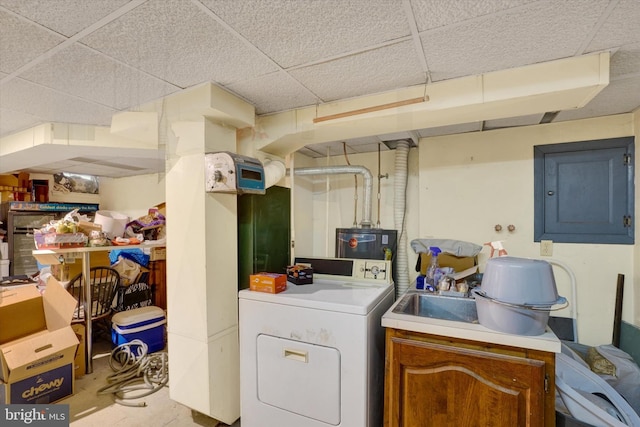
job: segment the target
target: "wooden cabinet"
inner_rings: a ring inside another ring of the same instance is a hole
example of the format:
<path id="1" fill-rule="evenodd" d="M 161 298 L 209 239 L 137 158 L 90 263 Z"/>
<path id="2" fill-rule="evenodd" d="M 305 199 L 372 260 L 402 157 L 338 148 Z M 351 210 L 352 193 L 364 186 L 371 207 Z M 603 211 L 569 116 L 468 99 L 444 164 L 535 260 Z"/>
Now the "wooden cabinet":
<path id="1" fill-rule="evenodd" d="M 386 345 L 384 427 L 453 426 L 457 427 L 474 426 L 480 427 L 555 426 L 555 353 L 531 350 L 393 329 L 387 329 Z"/>
<path id="2" fill-rule="evenodd" d="M 167 308 L 166 283 L 166 260 L 157 260 L 149 262 L 149 284 L 153 291 L 153 299 L 154 305 L 166 310 Z"/>

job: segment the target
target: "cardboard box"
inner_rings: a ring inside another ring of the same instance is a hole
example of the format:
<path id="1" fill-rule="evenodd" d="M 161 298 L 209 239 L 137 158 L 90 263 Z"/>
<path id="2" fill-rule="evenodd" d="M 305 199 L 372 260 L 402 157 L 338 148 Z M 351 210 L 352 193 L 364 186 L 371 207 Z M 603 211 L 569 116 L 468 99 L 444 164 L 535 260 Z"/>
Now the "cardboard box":
<path id="1" fill-rule="evenodd" d="M 477 257 L 459 257 L 445 253 L 438 254 L 438 263 L 440 267 L 449 267 L 453 268 L 455 272 L 463 271 L 477 265 Z M 431 261 L 431 254 L 421 253 L 420 256 L 420 271 L 421 275 L 425 275 Z"/>
<path id="2" fill-rule="evenodd" d="M 84 234 L 90 238 L 93 231 L 98 232 L 102 232 L 102 224 L 96 224 L 92 222 L 84 221 L 79 221 L 78 224 L 78 231 Z"/>
<path id="3" fill-rule="evenodd" d="M 150 261 L 165 260 L 166 258 L 166 247 L 154 247 L 150 248 Z"/>
<path id="4" fill-rule="evenodd" d="M 52 274 L 58 281 L 65 282 L 70 280 L 82 272 L 82 258 L 67 257 L 63 263 L 54 263 L 50 264 Z M 104 266 L 108 267 L 110 266 L 109 251 L 95 251 L 90 254 L 90 267 Z"/>
<path id="5" fill-rule="evenodd" d="M 74 393 L 74 383 L 73 368 L 72 364 L 68 364 L 50 370 L 34 376 L 8 384 L 0 382 L 0 404 L 47 404 L 55 402 L 70 396 Z"/>
<path id="6" fill-rule="evenodd" d="M 250 290 L 269 293 L 278 293 L 287 289 L 287 279 L 285 274 L 267 273 L 262 272 L 254 275 L 250 275 Z"/>
<path id="7" fill-rule="evenodd" d="M 41 330 L 42 326 L 45 322 L 43 303 L 41 295 L 36 286 L 19 286 L 21 287 L 10 288 L 0 291 L 0 343 L 4 343 L 18 339 L 32 334 Z M 27 317 L 24 313 L 30 313 Z"/>
<path id="8" fill-rule="evenodd" d="M 293 266 L 287 266 L 287 281 L 298 285 L 303 284 L 313 284 L 313 270 L 310 266 L 306 265 L 295 265 Z"/>
<path id="9" fill-rule="evenodd" d="M 74 378 L 79 378 L 85 375 L 86 371 L 85 344 L 85 328 L 84 324 L 78 323 L 72 324 L 72 328 L 79 342 L 75 357 L 73 366 L 74 368 Z"/>
<path id="10" fill-rule="evenodd" d="M 70 325 L 77 301 L 62 286 L 55 278 L 50 277 L 43 295 L 33 293 L 35 285 L 14 289 L 19 295 L 13 300 L 25 308 L 26 301 L 33 300 L 30 309 L 22 311 L 18 317 L 11 321 L 12 326 L 32 318 L 44 319 L 37 327 L 35 332 L 17 339 L 0 343 L 0 379 L 6 401 L 15 395 L 14 391 L 19 387 L 24 387 L 28 384 L 37 384 L 39 378 L 54 376 L 61 381 L 73 382 L 73 362 L 79 342 Z M 0 313 L 12 309 L 12 305 L 9 301 L 0 305 Z M 58 369 L 70 365 L 70 375 L 65 377 Z M 32 385 L 39 390 L 40 385 Z M 46 374 L 50 371 L 55 371 L 51 374 Z M 38 304 L 35 300 L 42 300 Z M 57 395 L 56 400 L 62 398 Z"/>

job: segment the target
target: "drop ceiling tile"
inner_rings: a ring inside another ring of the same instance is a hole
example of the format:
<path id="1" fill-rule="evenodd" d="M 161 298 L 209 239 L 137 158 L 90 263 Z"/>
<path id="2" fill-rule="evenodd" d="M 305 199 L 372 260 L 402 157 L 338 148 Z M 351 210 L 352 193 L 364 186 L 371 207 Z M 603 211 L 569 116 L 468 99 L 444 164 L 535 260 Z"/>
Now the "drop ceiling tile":
<path id="1" fill-rule="evenodd" d="M 430 128 L 422 129 L 418 130 L 418 135 L 422 138 L 432 137 L 446 135 L 479 131 L 482 129 L 482 122 L 473 122 L 471 123 L 467 123 L 454 125 L 442 126 Z"/>
<path id="2" fill-rule="evenodd" d="M 352 145 L 350 141 L 348 141 L 348 145 L 358 154 L 363 153 L 377 152 L 378 148 L 378 144 L 377 142 L 373 142 L 366 144 L 360 144 Z M 386 148 L 383 143 L 382 146 Z M 382 149 L 381 147 L 381 151 L 385 151 Z"/>
<path id="3" fill-rule="evenodd" d="M 72 95 L 120 110 L 137 106 L 160 98 L 180 89 L 158 79 L 115 61 L 82 45 L 75 45 L 67 48 L 40 63 L 32 69 L 22 74 L 25 79 Z"/>
<path id="4" fill-rule="evenodd" d="M 112 109 L 70 96 L 54 90 L 16 78 L 0 87 L 0 98 L 18 112 L 35 116 L 42 122 L 83 123 L 97 125 L 110 125 L 111 117 L 116 111 Z"/>
<path id="5" fill-rule="evenodd" d="M 264 114 L 312 105 L 316 104 L 317 100 L 312 93 L 307 90 L 294 80 L 283 72 L 277 72 L 260 76 L 253 79 L 229 84 L 226 88 L 246 99 L 256 107 L 256 114 Z"/>
<path id="6" fill-rule="evenodd" d="M 621 0 L 617 4 L 607 19 L 598 30 L 592 42 L 588 45 L 587 52 L 592 52 L 640 42 L 640 32 L 638 23 L 640 22 L 640 2 L 636 0 Z"/>
<path id="7" fill-rule="evenodd" d="M 424 74 L 415 54 L 413 43 L 408 41 L 315 65 L 290 71 L 290 74 L 324 101 L 330 101 L 390 90 L 425 83 Z"/>
<path id="8" fill-rule="evenodd" d="M 584 41 L 583 34 L 595 25 L 599 17 L 607 5 L 608 1 L 586 2 L 579 0 L 569 0 L 560 2 L 537 2 L 499 14 L 421 33 L 421 39 L 427 61 L 434 81 L 510 68 L 572 56 L 577 52 Z"/>
<path id="9" fill-rule="evenodd" d="M 117 19 L 81 40 L 81 42 L 103 53 L 182 88 L 188 87 L 207 81 L 214 81 L 222 85 L 226 85 L 236 81 L 249 79 L 261 74 L 276 71 L 276 67 L 260 54 L 247 46 L 191 2 L 183 1 L 150 1 Z"/>
<path id="10" fill-rule="evenodd" d="M 617 114 L 630 112 L 640 108 L 640 98 L 638 95 L 638 88 L 640 88 L 640 75 L 636 77 L 616 80 L 610 82 L 608 86 L 602 91 L 590 102 L 586 106 L 579 109 L 563 111 L 559 113 L 554 122 L 579 119 Z"/>
<path id="11" fill-rule="evenodd" d="M 39 119 L 35 116 L 27 113 L 4 109 L 0 108 L 0 135 L 7 135 L 12 134 L 24 129 L 34 126 L 34 123 L 38 123 Z M 0 91 L 0 98 L 2 95 L 2 91 Z"/>
<path id="12" fill-rule="evenodd" d="M 236 2 L 225 0 L 201 0 L 206 6 L 281 66 L 286 68 L 358 50 L 409 35 L 410 30 L 401 2 L 397 0 L 346 0 L 295 0 L 244 1 Z"/>
<path id="13" fill-rule="evenodd" d="M 613 80 L 620 78 L 626 75 L 635 75 L 640 73 L 640 43 L 637 44 L 625 46 L 616 51 L 611 58 L 610 65 L 610 78 Z"/>
<path id="14" fill-rule="evenodd" d="M 312 158 L 318 158 L 323 157 L 325 156 L 321 154 L 308 147 L 303 147 L 296 152 Z"/>
<path id="15" fill-rule="evenodd" d="M 411 0 L 411 5 L 416 21 L 418 31 L 422 31 L 436 28 L 499 12 L 508 9 L 512 9 L 538 0 L 490 0 L 469 2 L 465 1 L 437 0 Z"/>
<path id="16" fill-rule="evenodd" d="M 319 157 L 330 156 L 334 156 L 338 155 L 343 156 L 344 152 L 343 143 L 346 143 L 346 141 L 335 141 L 331 142 L 317 144 L 312 144 L 305 147 L 319 154 Z M 352 154 L 356 154 L 355 150 L 347 144 L 346 147 L 347 155 Z"/>
<path id="17" fill-rule="evenodd" d="M 0 10 L 0 71 L 7 73 L 13 72 L 36 58 L 65 40 L 63 37 L 48 31 L 4 11 Z"/>
<path id="18" fill-rule="evenodd" d="M 0 0 L 0 5 L 18 14 L 42 25 L 54 31 L 69 37 L 86 28 L 88 23 L 92 23 L 101 19 L 128 2 L 128 0 L 55 0 L 55 2 L 48 0 L 51 7 L 41 1 L 9 0 Z"/>
<path id="19" fill-rule="evenodd" d="M 485 129 L 495 129 L 500 128 L 533 125 L 539 124 L 545 114 L 535 114 L 533 115 L 522 116 L 516 117 L 499 119 L 493 120 L 489 120 L 485 121 L 484 126 Z"/>

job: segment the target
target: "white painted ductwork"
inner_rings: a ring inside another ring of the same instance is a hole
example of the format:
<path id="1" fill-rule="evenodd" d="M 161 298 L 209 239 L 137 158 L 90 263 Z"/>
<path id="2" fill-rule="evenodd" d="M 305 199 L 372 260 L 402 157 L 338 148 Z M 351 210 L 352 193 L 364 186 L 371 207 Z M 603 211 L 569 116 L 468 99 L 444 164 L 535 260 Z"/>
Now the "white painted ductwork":
<path id="1" fill-rule="evenodd" d="M 609 52 L 593 54 L 448 80 L 350 99 L 324 103 L 314 106 L 258 117 L 254 129 L 242 136 L 263 152 L 282 157 L 308 145 L 436 127 L 573 109 L 582 107 L 595 97 L 609 82 Z M 424 97 L 425 101 L 391 108 L 385 107 Z M 335 119 L 313 122 L 319 118 L 334 115 Z"/>
<path id="2" fill-rule="evenodd" d="M 359 174 L 363 176 L 364 187 L 363 206 L 363 217 L 360 226 L 364 228 L 370 228 L 372 224 L 371 217 L 372 192 L 373 184 L 373 178 L 371 172 L 366 167 L 354 165 L 342 165 L 338 166 L 312 167 L 293 169 L 295 175 L 324 175 L 347 174 Z"/>
<path id="3" fill-rule="evenodd" d="M 265 188 L 269 188 L 279 182 L 286 174 L 286 167 L 283 162 L 276 160 L 266 160 L 263 162 L 263 166 L 265 178 Z"/>

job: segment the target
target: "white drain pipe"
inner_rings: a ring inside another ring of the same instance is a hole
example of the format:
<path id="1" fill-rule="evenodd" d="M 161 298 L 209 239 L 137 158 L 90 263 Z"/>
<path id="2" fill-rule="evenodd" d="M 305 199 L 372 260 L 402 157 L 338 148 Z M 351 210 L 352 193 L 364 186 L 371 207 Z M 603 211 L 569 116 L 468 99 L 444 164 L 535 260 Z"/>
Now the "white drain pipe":
<path id="1" fill-rule="evenodd" d="M 396 149 L 394 187 L 394 217 L 395 227 L 398 231 L 398 236 L 396 260 L 396 298 L 402 295 L 408 290 L 409 284 L 407 246 L 406 228 L 405 223 L 406 199 L 406 194 L 408 175 L 408 156 L 410 145 L 408 141 L 398 141 Z"/>
<path id="2" fill-rule="evenodd" d="M 371 216 L 373 178 L 371 173 L 365 166 L 349 165 L 341 165 L 339 166 L 312 167 L 302 168 L 297 168 L 293 169 L 294 175 L 320 175 L 343 174 L 360 174 L 363 176 L 364 184 L 363 209 L 363 218 L 360 224 L 361 227 L 366 228 L 372 227 Z"/>

